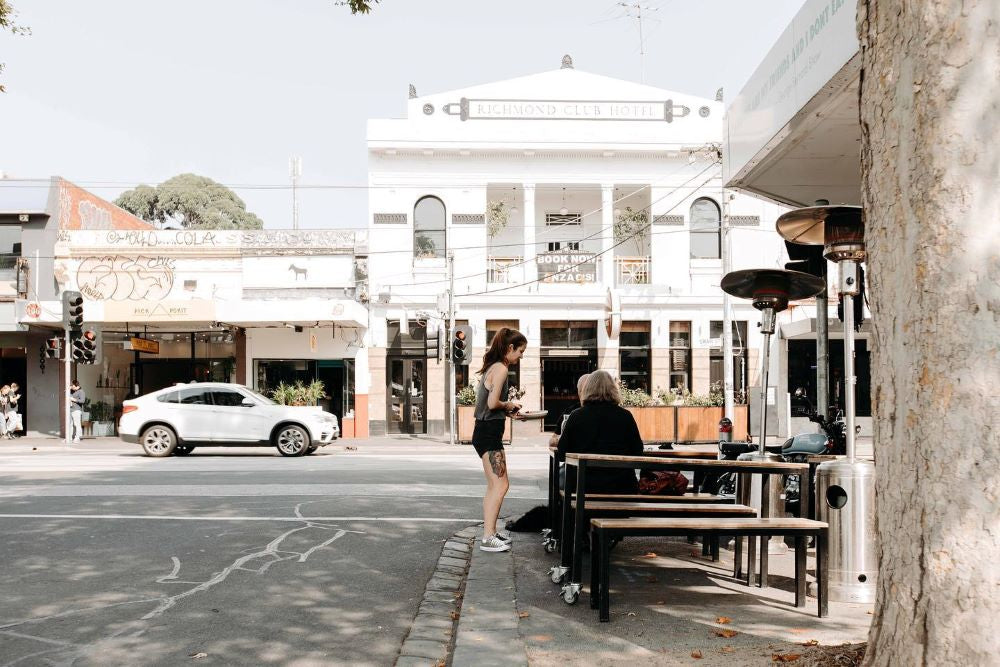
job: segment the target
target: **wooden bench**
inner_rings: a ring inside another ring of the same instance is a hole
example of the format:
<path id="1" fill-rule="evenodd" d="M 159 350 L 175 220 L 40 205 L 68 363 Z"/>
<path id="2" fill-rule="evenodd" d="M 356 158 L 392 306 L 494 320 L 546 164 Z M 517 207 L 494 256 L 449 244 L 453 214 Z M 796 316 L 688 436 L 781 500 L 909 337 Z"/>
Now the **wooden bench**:
<path id="1" fill-rule="evenodd" d="M 758 512 L 752 507 L 730 503 L 722 503 L 644 502 L 590 501 L 592 495 L 588 494 L 585 506 L 587 515 L 592 518 L 615 517 L 652 517 L 656 518 L 683 517 L 697 517 L 701 518 L 716 517 L 756 517 Z M 718 562 L 720 558 L 718 535 L 705 536 L 703 555 L 710 555 L 714 562 Z M 573 499 L 571 507 L 576 508 L 576 503 Z M 684 496 L 673 497 L 683 501 Z"/>
<path id="2" fill-rule="evenodd" d="M 591 608 L 599 609 L 599 621 L 609 622 L 609 604 L 610 548 L 612 539 L 633 536 L 651 537 L 703 535 L 770 536 L 789 535 L 795 538 L 795 606 L 799 608 L 806 606 L 806 537 L 816 536 L 816 568 L 818 617 L 828 616 L 828 547 L 828 523 L 800 518 L 681 518 L 596 518 L 591 520 L 591 581 L 590 600 Z M 748 586 L 753 579 L 753 561 L 751 558 L 747 580 Z"/>

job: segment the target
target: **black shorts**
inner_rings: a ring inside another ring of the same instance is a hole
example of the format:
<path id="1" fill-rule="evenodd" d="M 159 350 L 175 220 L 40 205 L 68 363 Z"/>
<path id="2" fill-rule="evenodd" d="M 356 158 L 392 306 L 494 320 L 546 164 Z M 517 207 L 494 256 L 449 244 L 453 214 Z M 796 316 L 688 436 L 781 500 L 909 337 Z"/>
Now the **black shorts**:
<path id="1" fill-rule="evenodd" d="M 486 453 L 490 451 L 503 450 L 502 438 L 504 431 L 506 419 L 477 420 L 475 422 L 472 440 L 472 443 L 480 459 Z"/>

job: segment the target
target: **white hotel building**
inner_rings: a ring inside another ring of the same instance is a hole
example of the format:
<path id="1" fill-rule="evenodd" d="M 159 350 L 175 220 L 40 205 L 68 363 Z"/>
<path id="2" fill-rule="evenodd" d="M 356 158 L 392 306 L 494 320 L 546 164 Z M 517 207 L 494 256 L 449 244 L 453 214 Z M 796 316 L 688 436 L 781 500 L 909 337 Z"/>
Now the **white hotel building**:
<path id="1" fill-rule="evenodd" d="M 515 374 L 526 408 L 547 408 L 549 426 L 575 402 L 575 378 L 598 367 L 615 371 L 630 385 L 652 391 L 680 386 L 702 395 L 722 376 L 721 338 L 723 309 L 720 219 L 728 217 L 732 269 L 782 266 L 785 251 L 773 225 L 783 207 L 722 189 L 720 155 L 723 138 L 723 102 L 582 72 L 566 57 L 558 70 L 421 97 L 412 88 L 405 118 L 369 120 L 367 137 L 369 156 L 368 363 L 371 374 L 368 408 L 370 433 L 442 433 L 446 423 L 445 364 L 423 359 L 422 322 L 445 312 L 449 254 L 453 254 L 456 320 L 473 327 L 474 372 L 491 335 L 502 326 L 516 327 L 528 337 L 528 349 Z M 738 393 L 754 384 L 758 348 L 757 313 L 747 302 L 733 302 L 736 389 Z M 642 234 L 616 237 L 615 223 L 631 211 Z M 508 219 L 499 231 L 490 228 L 489 210 L 501 208 Z M 459 368 L 457 384 L 468 384 L 470 372 Z"/>

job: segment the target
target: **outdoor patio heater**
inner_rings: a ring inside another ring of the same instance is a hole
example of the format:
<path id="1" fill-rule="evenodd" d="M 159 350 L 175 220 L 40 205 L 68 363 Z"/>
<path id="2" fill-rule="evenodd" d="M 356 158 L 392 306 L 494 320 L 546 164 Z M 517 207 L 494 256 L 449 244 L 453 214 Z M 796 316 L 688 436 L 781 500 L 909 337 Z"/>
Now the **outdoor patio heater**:
<path id="1" fill-rule="evenodd" d="M 859 266 L 866 258 L 863 210 L 856 206 L 835 205 L 803 208 L 784 213 L 777 221 L 777 231 L 786 241 L 807 245 L 823 245 L 825 259 L 839 264 L 838 288 L 842 301 L 844 337 L 844 383 L 846 434 L 846 459 L 823 462 L 816 469 L 816 518 L 829 523 L 829 600 L 842 602 L 871 603 L 875 600 L 877 563 L 874 547 L 874 464 L 856 459 L 855 400 L 855 333 L 853 299 L 859 296 Z"/>
<path id="2" fill-rule="evenodd" d="M 773 269 L 747 269 L 728 273 L 721 280 L 721 289 L 733 296 L 751 300 L 753 306 L 761 312 L 760 326 L 764 339 L 761 367 L 760 430 L 757 452 L 739 455 L 738 460 L 777 461 L 783 460 L 780 455 L 767 453 L 765 449 L 767 418 L 767 394 L 769 367 L 770 339 L 775 330 L 776 314 L 786 309 L 789 301 L 804 299 L 820 293 L 824 287 L 823 280 L 813 275 L 792 271 Z M 738 488 L 739 502 L 747 502 L 758 510 L 762 517 L 773 516 L 781 506 L 781 484 L 772 479 L 769 488 L 768 498 L 764 499 L 759 476 L 741 475 Z M 773 541 L 765 537 L 761 549 L 767 553 L 781 553 L 787 550 L 781 540 Z M 744 481 L 751 477 L 750 487 L 745 486 Z M 748 555 L 753 559 L 753 548 Z M 762 579 L 762 587 L 767 581 Z"/>

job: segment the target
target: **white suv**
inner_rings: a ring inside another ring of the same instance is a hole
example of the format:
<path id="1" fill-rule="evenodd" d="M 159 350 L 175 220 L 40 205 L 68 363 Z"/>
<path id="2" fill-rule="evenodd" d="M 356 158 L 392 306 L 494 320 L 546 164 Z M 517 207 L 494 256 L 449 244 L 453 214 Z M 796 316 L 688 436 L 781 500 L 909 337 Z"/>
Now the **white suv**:
<path id="1" fill-rule="evenodd" d="M 318 447 L 327 445 L 340 436 L 340 430 L 336 416 L 319 408 L 281 405 L 239 384 L 223 383 L 190 383 L 177 385 L 125 401 L 118 431 L 123 441 L 141 444 L 147 455 L 157 457 L 188 454 L 198 445 L 276 446 L 283 456 L 299 456 L 313 453 Z"/>

